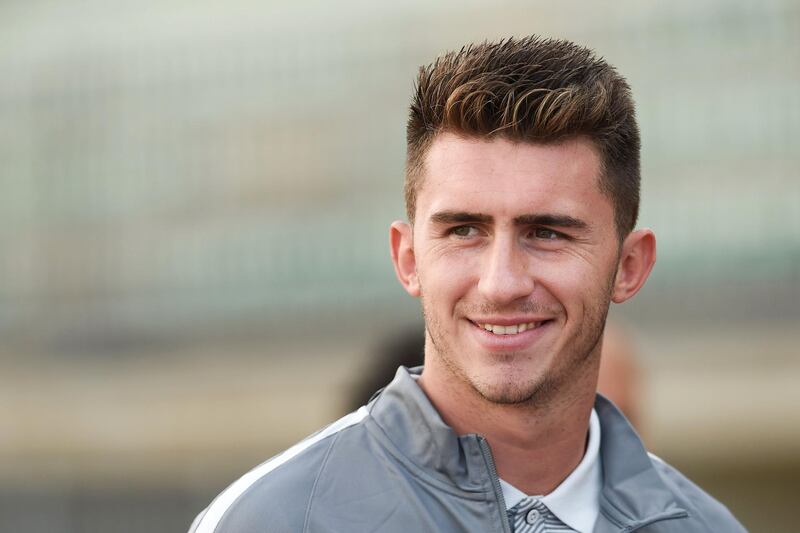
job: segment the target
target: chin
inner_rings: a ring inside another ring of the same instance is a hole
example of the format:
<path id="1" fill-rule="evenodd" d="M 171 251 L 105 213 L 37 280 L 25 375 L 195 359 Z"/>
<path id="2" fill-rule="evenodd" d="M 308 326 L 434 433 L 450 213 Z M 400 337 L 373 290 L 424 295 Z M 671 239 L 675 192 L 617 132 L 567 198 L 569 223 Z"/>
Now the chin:
<path id="1" fill-rule="evenodd" d="M 485 381 L 479 382 L 473 381 L 472 386 L 480 396 L 487 401 L 495 404 L 510 405 L 539 403 L 545 398 L 549 396 L 552 391 L 551 383 L 546 379 L 531 382 L 529 381 L 521 383 L 510 381 L 506 381 L 499 383 L 489 383 Z"/>

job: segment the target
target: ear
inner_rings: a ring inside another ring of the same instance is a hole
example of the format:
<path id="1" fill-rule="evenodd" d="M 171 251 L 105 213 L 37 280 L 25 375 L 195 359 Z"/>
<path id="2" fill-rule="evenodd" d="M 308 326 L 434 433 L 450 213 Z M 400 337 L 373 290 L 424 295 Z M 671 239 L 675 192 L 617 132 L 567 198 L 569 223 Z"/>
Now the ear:
<path id="1" fill-rule="evenodd" d="M 397 278 L 405 290 L 412 296 L 416 297 L 420 296 L 420 290 L 416 267 L 416 261 L 413 248 L 413 231 L 410 225 L 401 221 L 396 221 L 392 223 L 390 230 L 390 238 L 391 256 Z"/>
<path id="2" fill-rule="evenodd" d="M 656 261 L 656 243 L 654 233 L 648 229 L 641 229 L 630 233 L 623 242 L 612 294 L 612 302 L 621 303 L 635 295 L 644 284 L 650 273 Z"/>

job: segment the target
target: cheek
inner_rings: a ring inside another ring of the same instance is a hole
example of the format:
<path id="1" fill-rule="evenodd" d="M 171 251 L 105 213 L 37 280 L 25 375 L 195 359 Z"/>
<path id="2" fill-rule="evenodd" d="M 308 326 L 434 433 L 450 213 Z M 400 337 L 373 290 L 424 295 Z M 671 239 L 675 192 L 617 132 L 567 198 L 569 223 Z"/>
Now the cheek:
<path id="1" fill-rule="evenodd" d="M 423 256 L 422 261 L 418 261 L 417 272 L 422 290 L 429 295 L 435 293 L 440 297 L 446 298 L 450 295 L 456 297 L 469 291 L 471 285 L 477 285 L 479 269 L 479 263 L 478 258 L 466 254 L 440 253 L 431 252 Z"/>
<path id="2" fill-rule="evenodd" d="M 594 264 L 582 261 L 573 260 L 569 261 L 559 261 L 540 264 L 534 275 L 540 286 L 548 292 L 565 308 L 582 307 L 586 305 L 592 305 L 587 301 L 593 301 L 599 296 L 607 292 L 608 288 L 608 272 Z"/>

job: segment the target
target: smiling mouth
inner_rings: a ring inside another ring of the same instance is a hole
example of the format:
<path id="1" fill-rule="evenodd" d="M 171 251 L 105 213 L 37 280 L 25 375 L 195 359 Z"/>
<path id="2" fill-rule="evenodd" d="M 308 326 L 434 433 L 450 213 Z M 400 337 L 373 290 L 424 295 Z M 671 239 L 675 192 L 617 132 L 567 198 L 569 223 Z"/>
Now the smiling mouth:
<path id="1" fill-rule="evenodd" d="M 473 322 L 474 325 L 496 335 L 515 335 L 530 330 L 535 329 L 550 321 L 548 319 L 543 321 L 522 323 L 504 326 L 502 325 L 497 325 L 486 323 L 479 323 Z"/>

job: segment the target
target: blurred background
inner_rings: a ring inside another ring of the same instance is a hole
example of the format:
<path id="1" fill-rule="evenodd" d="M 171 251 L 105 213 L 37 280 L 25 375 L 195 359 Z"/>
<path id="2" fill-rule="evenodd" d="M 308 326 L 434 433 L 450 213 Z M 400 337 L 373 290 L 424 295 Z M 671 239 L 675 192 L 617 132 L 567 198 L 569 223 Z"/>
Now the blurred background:
<path id="1" fill-rule="evenodd" d="M 348 410 L 354 389 L 383 341 L 418 321 L 418 306 L 395 282 L 388 255 L 388 224 L 402 216 L 405 112 L 418 66 L 465 42 L 534 33 L 569 38 L 594 48 L 627 76 L 634 90 L 643 137 L 643 225 L 654 228 L 659 240 L 659 262 L 643 293 L 611 313 L 629 331 L 642 365 L 641 426 L 650 447 L 721 499 L 752 531 L 796 531 L 796 497 L 800 492 L 800 72 L 800 3 L 793 1 L 558 2 L 449 0 L 434 2 L 140 0 L 136 2 L 5 0 L 0 7 L 0 531 L 7 533 L 182 532 L 212 497 L 243 472 Z"/>

